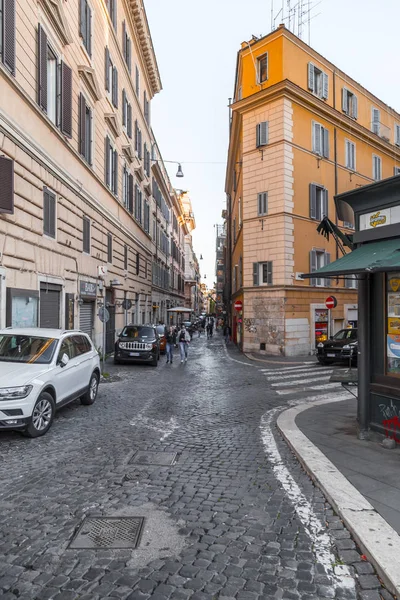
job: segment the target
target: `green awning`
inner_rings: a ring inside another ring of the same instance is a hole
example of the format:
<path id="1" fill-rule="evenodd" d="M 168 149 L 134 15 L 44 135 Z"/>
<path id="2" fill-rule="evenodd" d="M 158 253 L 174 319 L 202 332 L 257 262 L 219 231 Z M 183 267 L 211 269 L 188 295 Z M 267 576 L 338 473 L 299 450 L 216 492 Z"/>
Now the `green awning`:
<path id="1" fill-rule="evenodd" d="M 306 278 L 337 276 L 336 275 L 356 274 L 368 272 L 374 272 L 395 270 L 400 269 L 400 238 L 394 238 L 365 244 L 339 259 L 311 273 L 302 275 Z"/>

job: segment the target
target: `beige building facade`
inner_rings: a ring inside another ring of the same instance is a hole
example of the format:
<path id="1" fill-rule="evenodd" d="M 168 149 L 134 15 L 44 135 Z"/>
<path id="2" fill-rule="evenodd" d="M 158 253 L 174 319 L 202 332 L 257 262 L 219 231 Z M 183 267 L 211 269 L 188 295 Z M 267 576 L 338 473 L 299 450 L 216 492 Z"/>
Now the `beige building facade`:
<path id="1" fill-rule="evenodd" d="M 161 82 L 142 0 L 6 0 L 1 25 L 3 32 L 0 68 L 0 276 L 0 326 L 33 326 L 81 328 L 91 335 L 97 348 L 102 346 L 102 325 L 97 315 L 100 306 L 106 306 L 111 314 L 107 324 L 106 351 L 113 351 L 115 331 L 127 321 L 148 322 L 154 320 L 153 265 L 154 178 L 163 179 L 164 174 L 153 154 L 154 135 L 151 129 L 151 100 L 161 89 Z M 174 203 L 170 196 L 170 182 L 163 182 L 170 211 Z"/>

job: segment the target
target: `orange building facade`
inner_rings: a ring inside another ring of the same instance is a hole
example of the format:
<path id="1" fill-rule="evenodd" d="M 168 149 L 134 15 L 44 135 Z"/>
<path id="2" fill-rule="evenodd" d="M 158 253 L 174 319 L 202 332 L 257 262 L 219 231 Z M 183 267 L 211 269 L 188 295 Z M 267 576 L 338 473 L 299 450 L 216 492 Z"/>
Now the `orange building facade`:
<path id="1" fill-rule="evenodd" d="M 309 354 L 327 335 L 349 325 L 357 326 L 357 280 L 320 279 L 302 280 L 302 273 L 311 272 L 341 256 L 334 240 L 326 239 L 316 232 L 317 224 L 326 216 L 349 234 L 354 224 L 337 221 L 333 197 L 337 194 L 400 173 L 400 115 L 308 46 L 282 25 L 277 30 L 262 38 L 243 43 L 238 55 L 234 97 L 231 107 L 231 126 L 226 179 L 228 240 L 231 262 L 232 323 L 234 339 L 244 351 L 263 351 L 290 356 Z M 337 306 L 332 312 L 329 327 L 325 299 L 331 295 L 337 297 Z M 242 300 L 243 309 L 237 312 L 233 307 L 236 300 Z"/>

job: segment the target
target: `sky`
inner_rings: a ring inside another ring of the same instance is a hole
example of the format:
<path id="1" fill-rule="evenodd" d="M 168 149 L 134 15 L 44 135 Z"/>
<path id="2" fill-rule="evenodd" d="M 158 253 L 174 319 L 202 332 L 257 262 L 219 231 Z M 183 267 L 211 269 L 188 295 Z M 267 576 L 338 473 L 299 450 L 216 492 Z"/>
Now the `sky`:
<path id="1" fill-rule="evenodd" d="M 192 239 L 197 257 L 203 256 L 200 266 L 203 281 L 211 288 L 215 280 L 215 224 L 223 222 L 221 213 L 225 206 L 225 171 L 228 143 L 228 127 L 229 121 L 228 100 L 233 94 L 237 53 L 242 41 L 250 40 L 253 35 L 267 35 L 271 30 L 271 0 L 149 0 L 144 1 L 162 81 L 163 89 L 152 101 L 152 125 L 163 159 L 181 162 L 184 175 L 183 179 L 175 177 L 177 165 L 166 164 L 173 185 L 177 188 L 188 190 L 191 197 L 196 224 Z M 400 113 L 400 93 L 398 31 L 400 20 L 400 0 L 313 0 L 315 5 L 311 22 L 311 46 L 343 71 Z M 275 15 L 282 6 L 282 0 L 273 0 Z M 277 26 L 281 21 L 281 14 L 276 21 Z M 308 33 L 303 38 L 308 44 Z M 293 6 L 298 0 L 291 0 Z"/>

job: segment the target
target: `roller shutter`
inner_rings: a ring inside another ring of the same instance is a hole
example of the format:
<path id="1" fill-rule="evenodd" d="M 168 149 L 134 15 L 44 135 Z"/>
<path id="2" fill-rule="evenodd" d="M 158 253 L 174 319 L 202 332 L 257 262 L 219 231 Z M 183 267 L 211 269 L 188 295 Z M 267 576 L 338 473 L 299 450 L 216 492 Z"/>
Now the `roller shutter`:
<path id="1" fill-rule="evenodd" d="M 91 337 L 92 337 L 93 327 L 93 302 L 84 302 L 80 305 L 79 322 L 79 329 Z"/>
<path id="2" fill-rule="evenodd" d="M 60 328 L 60 304 L 62 287 L 54 284 L 42 283 L 40 287 L 40 327 L 49 328 Z"/>

